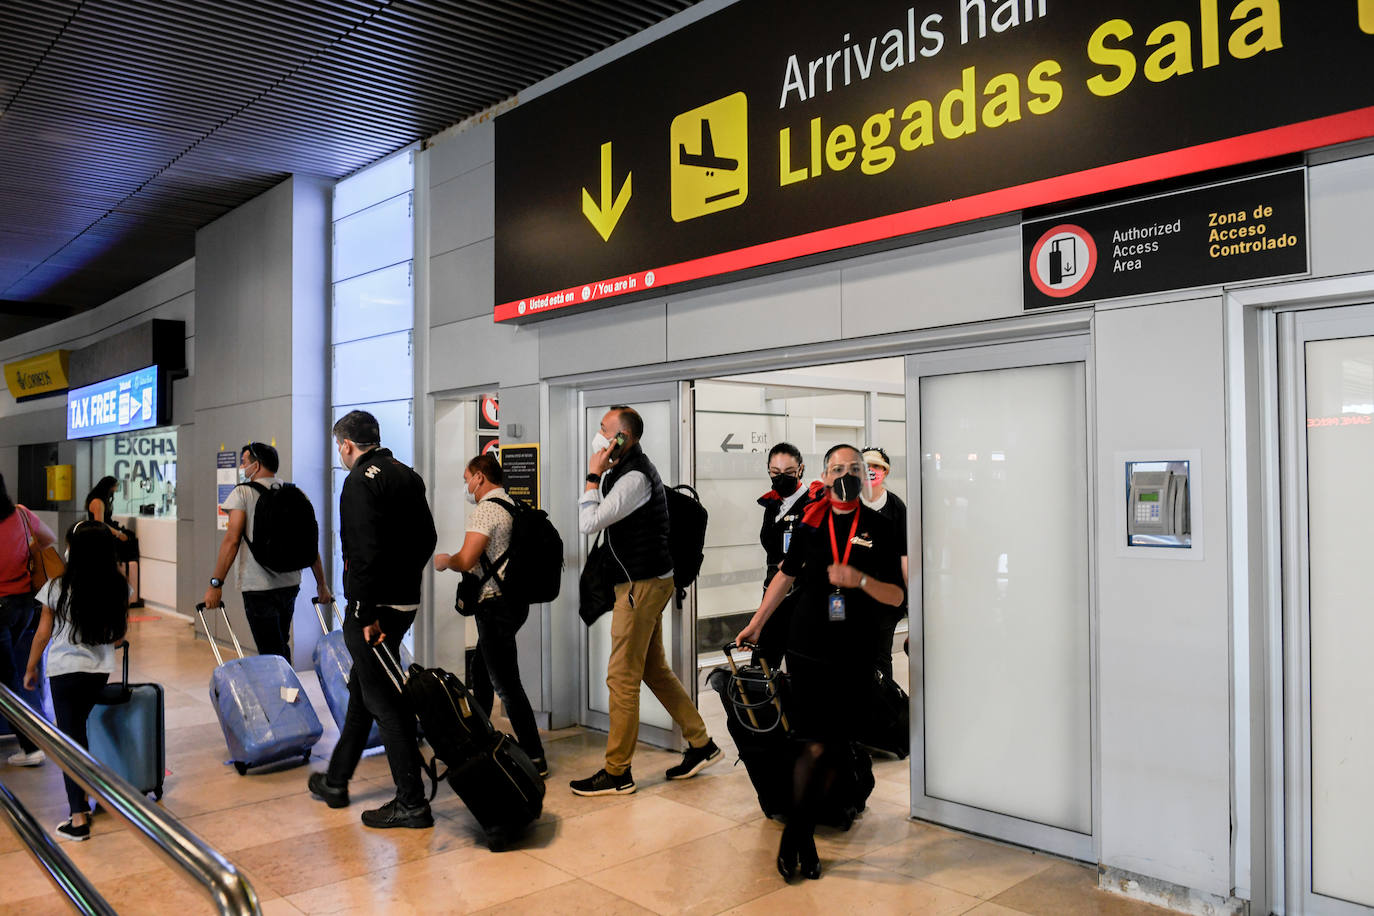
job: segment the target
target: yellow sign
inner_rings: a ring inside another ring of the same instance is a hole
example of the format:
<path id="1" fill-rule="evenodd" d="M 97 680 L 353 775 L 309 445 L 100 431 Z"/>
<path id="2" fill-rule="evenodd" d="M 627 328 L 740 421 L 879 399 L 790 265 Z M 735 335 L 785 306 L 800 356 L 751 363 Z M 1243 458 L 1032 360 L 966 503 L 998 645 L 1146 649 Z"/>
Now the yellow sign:
<path id="1" fill-rule="evenodd" d="M 45 467 L 46 475 L 47 501 L 65 501 L 73 499 L 73 487 L 74 465 L 54 465 Z"/>
<path id="2" fill-rule="evenodd" d="M 1359 24 L 1362 32 L 1366 34 L 1374 35 L 1374 0 L 1358 0 L 1358 12 Z"/>
<path id="3" fill-rule="evenodd" d="M 599 205 L 585 188 L 582 189 L 582 210 L 584 215 L 605 241 L 609 241 L 610 236 L 624 211 L 632 194 L 631 185 L 632 173 L 628 173 L 619 193 L 612 197 L 612 143 L 606 142 L 600 147 L 600 201 Z"/>
<path id="4" fill-rule="evenodd" d="M 748 195 L 748 137 L 747 98 L 743 92 L 738 92 L 678 115 L 670 124 L 670 150 L 671 212 L 674 222 L 681 222 L 742 205 Z"/>
<path id="5" fill-rule="evenodd" d="M 68 350 L 55 350 L 19 361 L 5 364 L 4 368 L 7 385 L 16 400 L 48 394 L 64 390 L 68 387 Z"/>

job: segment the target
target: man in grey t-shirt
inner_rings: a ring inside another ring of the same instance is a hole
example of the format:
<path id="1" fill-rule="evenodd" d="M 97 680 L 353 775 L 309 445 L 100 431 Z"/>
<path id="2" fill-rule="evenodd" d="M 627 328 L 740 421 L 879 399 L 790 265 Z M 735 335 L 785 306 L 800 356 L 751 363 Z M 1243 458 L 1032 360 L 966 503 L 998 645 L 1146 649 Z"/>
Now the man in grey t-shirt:
<path id="1" fill-rule="evenodd" d="M 222 505 L 229 516 L 228 527 L 219 549 L 213 573 L 203 601 L 207 607 L 217 607 L 221 603 L 223 580 L 237 556 L 239 584 L 248 621 L 259 655 L 276 654 L 290 662 L 291 623 L 301 578 L 300 571 L 280 573 L 268 570 L 256 561 L 250 549 L 240 552 L 240 544 L 245 537 L 249 540 L 256 538 L 253 521 L 259 494 L 253 487 L 242 485 L 235 487 Z M 259 442 L 250 442 L 241 449 L 240 478 L 269 488 L 282 484 L 275 476 L 279 466 L 278 452 L 273 446 Z M 318 553 L 311 567 L 317 586 L 317 594 L 322 603 L 332 601 Z"/>

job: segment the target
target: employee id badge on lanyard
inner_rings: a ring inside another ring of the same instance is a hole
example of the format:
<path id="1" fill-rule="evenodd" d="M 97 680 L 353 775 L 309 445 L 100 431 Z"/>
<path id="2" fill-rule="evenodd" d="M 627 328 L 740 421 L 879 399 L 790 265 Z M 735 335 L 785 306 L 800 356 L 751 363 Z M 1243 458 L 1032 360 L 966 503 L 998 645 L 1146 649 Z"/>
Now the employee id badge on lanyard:
<path id="1" fill-rule="evenodd" d="M 836 592 L 828 596 L 828 614 L 830 622 L 842 622 L 846 620 L 845 597 L 842 593 Z"/>
<path id="2" fill-rule="evenodd" d="M 841 558 L 836 538 L 833 513 L 828 517 L 830 540 L 832 551 L 832 557 L 836 564 L 847 565 L 853 544 L 853 540 L 858 528 L 859 513 L 856 508 L 844 552 Z M 828 619 L 832 622 L 843 622 L 846 618 L 846 598 L 837 588 L 833 593 L 828 596 Z"/>

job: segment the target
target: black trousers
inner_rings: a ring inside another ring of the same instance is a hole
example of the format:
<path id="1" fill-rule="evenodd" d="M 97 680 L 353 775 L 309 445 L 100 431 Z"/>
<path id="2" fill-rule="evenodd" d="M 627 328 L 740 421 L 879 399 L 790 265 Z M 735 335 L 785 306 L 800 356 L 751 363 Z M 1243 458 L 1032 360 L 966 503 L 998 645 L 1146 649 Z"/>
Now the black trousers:
<path id="1" fill-rule="evenodd" d="M 38 604 L 30 594 L 0 596 L 0 681 L 13 690 L 42 716 L 42 691 L 28 691 L 23 688 L 23 681 L 38 620 Z M 23 753 L 32 753 L 38 748 L 22 731 L 13 727 Z"/>
<path id="2" fill-rule="evenodd" d="M 521 748 L 531 757 L 543 757 L 544 753 L 531 706 L 520 679 L 516 634 L 528 618 L 529 607 L 498 596 L 480 602 L 474 615 L 478 633 L 477 662 L 473 667 L 471 689 L 475 698 L 487 714 L 491 713 L 494 693 L 500 696 Z"/>
<path id="3" fill-rule="evenodd" d="M 259 655 L 273 654 L 281 656 L 291 663 L 290 637 L 295 603 L 300 586 L 290 586 L 276 589 L 242 592 L 245 613 Z"/>
<path id="4" fill-rule="evenodd" d="M 77 672 L 50 677 L 50 685 L 56 726 L 82 748 L 88 748 L 87 720 L 110 675 L 104 673 Z M 63 780 L 72 814 L 88 814 L 90 810 L 88 799 L 83 789 L 64 772 Z"/>
<path id="5" fill-rule="evenodd" d="M 351 779 L 364 751 L 373 721 L 377 723 L 397 792 L 396 798 L 404 805 L 414 807 L 424 804 L 427 796 L 421 776 L 422 768 L 414 715 L 363 635 L 363 626 L 379 619 L 386 635 L 385 648 L 397 659 L 402 639 L 413 623 L 417 612 L 372 606 L 360 609 L 356 602 L 350 602 L 342 627 L 346 645 L 353 659 L 348 707 L 338 742 L 331 757 L 326 777 L 331 784 L 344 785 Z"/>

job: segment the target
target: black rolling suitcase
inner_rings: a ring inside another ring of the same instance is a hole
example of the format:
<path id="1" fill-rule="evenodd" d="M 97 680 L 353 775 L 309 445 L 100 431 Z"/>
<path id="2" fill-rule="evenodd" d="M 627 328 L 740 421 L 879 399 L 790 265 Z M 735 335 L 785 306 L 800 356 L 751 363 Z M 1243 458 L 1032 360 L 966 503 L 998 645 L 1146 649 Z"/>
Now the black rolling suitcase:
<path id="1" fill-rule="evenodd" d="M 757 794 L 761 808 L 767 817 L 785 819 L 791 806 L 793 773 L 800 747 L 792 738 L 784 707 L 788 696 L 788 675 L 772 669 L 762 657 L 756 654 L 760 664 L 737 667 L 733 655 L 735 647 L 733 643 L 723 647 L 730 669 L 717 668 L 708 677 L 708 684 L 720 694 L 727 719 L 727 726 Z M 841 766 L 836 782 L 819 816 L 819 823 L 847 830 L 862 810 L 875 785 L 871 757 L 862 747 L 851 745 L 847 750 L 848 758 Z M 750 643 L 740 648 L 755 649 Z"/>
<path id="2" fill-rule="evenodd" d="M 425 669 L 415 663 L 404 673 L 395 657 L 381 646 L 373 646 L 380 663 L 417 716 L 422 731 L 436 756 L 448 769 L 441 774 L 432 760 L 429 773 L 437 788 L 437 781 L 445 777 L 485 832 L 489 848 L 496 852 L 516 840 L 541 813 L 546 785 L 528 756 L 511 738 L 495 728 L 460 679 L 443 669 Z"/>
<path id="3" fill-rule="evenodd" d="M 910 727 L 909 696 L 901 686 L 875 668 L 871 700 L 860 710 L 861 722 L 859 730 L 859 742 L 869 749 L 904 759 L 910 755 Z"/>

